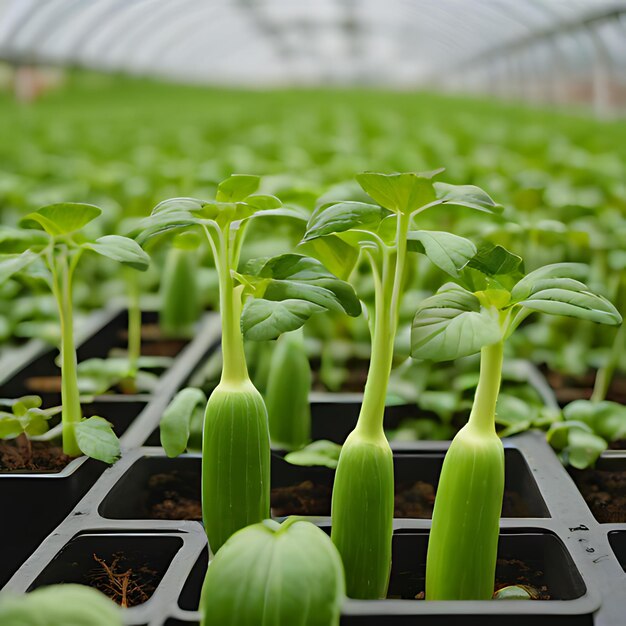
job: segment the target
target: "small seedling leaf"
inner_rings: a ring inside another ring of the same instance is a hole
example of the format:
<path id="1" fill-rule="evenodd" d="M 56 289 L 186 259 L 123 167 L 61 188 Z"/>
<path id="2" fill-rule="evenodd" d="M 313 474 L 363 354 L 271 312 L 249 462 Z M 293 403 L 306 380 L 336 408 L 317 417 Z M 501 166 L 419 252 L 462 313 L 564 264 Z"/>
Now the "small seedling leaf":
<path id="1" fill-rule="evenodd" d="M 217 189 L 216 198 L 217 202 L 238 202 L 242 201 L 250 195 L 255 193 L 259 186 L 260 182 L 260 177 L 251 175 L 232 175 L 219 184 Z"/>
<path id="2" fill-rule="evenodd" d="M 322 305 L 300 299 L 289 299 L 281 301 L 272 301 L 261 298 L 255 298 L 248 301 L 244 307 L 241 318 L 242 331 L 247 339 L 259 341 L 275 339 L 283 333 L 298 329 L 314 314 L 326 310 Z"/>
<path id="3" fill-rule="evenodd" d="M 436 195 L 432 180 L 434 176 L 444 170 L 438 170 L 433 172 L 419 173 L 414 172 L 385 174 L 381 173 L 367 172 L 357 175 L 356 179 L 366 193 L 380 205 L 396 213 L 411 213 L 424 206 L 436 200 Z"/>
<path id="4" fill-rule="evenodd" d="M 102 256 L 106 257 L 129 266 L 140 271 L 145 271 L 148 267 L 150 262 L 150 258 L 137 242 L 126 237 L 115 235 L 109 235 L 98 238 L 94 243 L 83 244 L 84 248 L 91 250 Z"/>
<path id="5" fill-rule="evenodd" d="M 207 402 L 205 394 L 199 389 L 190 387 L 180 391 L 172 400 L 163 414 L 160 425 L 160 441 L 168 457 L 172 458 L 180 455 L 186 450 L 190 435 L 191 423 L 198 412 L 204 413 Z"/>
<path id="6" fill-rule="evenodd" d="M 285 460 L 292 465 L 305 466 L 321 466 L 335 469 L 337 466 L 341 449 L 341 445 L 327 440 L 317 440 L 299 450 L 288 453 L 285 457 Z"/>
<path id="7" fill-rule="evenodd" d="M 74 425 L 75 433 L 78 445 L 81 451 L 86 455 L 90 457 L 111 464 L 120 457 L 120 446 L 119 441 L 112 428 L 112 425 L 104 418 L 97 416 L 93 416 L 82 420 Z"/>
<path id="8" fill-rule="evenodd" d="M 483 347 L 498 342 L 502 337 L 502 331 L 497 317 L 490 311 L 481 307 L 479 300 L 474 294 L 454 284 L 446 284 L 435 295 L 423 301 L 417 310 L 412 326 L 411 337 L 411 355 L 416 358 L 438 361 L 451 360 L 476 353 Z"/>
<path id="9" fill-rule="evenodd" d="M 459 271 L 476 255 L 476 246 L 470 241 L 462 237 L 445 232 L 433 231 L 409 231 L 408 236 L 408 249 L 417 252 L 424 254 L 430 259 L 432 263 L 451 276 L 458 277 Z"/>
<path id="10" fill-rule="evenodd" d="M 46 231 L 50 236 L 60 236 L 73 233 L 81 229 L 96 218 L 101 215 L 102 211 L 99 207 L 93 205 L 81 203 L 59 203 L 43 207 L 38 210 L 27 215 L 22 219 L 22 223 L 26 224 L 34 222 Z"/>

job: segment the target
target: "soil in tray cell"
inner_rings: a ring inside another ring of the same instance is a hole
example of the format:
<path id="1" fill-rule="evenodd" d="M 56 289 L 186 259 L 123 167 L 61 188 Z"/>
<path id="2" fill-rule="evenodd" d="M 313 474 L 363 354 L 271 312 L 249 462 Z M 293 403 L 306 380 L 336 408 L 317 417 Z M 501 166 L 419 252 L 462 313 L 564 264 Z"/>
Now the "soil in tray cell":
<path id="1" fill-rule="evenodd" d="M 191 477 L 184 472 L 175 471 L 167 473 L 156 474 L 150 477 L 148 484 L 149 495 L 146 505 L 149 518 L 154 519 L 183 520 L 192 520 L 201 521 L 202 513 L 198 481 L 197 477 Z"/>
<path id="2" fill-rule="evenodd" d="M 541 533 L 500 535 L 494 592 L 506 586 L 526 586 L 534 601 L 569 600 L 580 598 L 585 592 L 585 586 L 577 570 L 559 539 L 555 535 Z M 394 532 L 391 576 L 387 599 L 424 600 L 424 594 L 428 534 L 424 532 Z M 180 609 L 191 611 L 197 609 L 208 561 L 206 549 L 198 559 L 185 583 L 179 601 Z M 414 616 L 407 623 L 419 622 L 430 623 L 424 615 L 418 617 Z M 447 618 L 442 615 L 437 624 L 448 624 Z M 508 616 L 500 616 L 501 623 L 508 624 Z M 501 599 L 502 607 L 508 607 L 509 603 Z M 471 621 L 472 625 L 482 623 L 482 616 L 479 621 Z M 322 527 L 326 532 L 330 532 L 330 527 Z M 528 616 L 529 624 L 533 618 Z M 464 622 L 460 620 L 454 624 Z M 367 622 L 372 624 L 381 622 Z"/>
<path id="3" fill-rule="evenodd" d="M 578 399 L 589 399 L 592 395 L 596 374 L 593 370 L 584 375 L 578 376 L 570 375 L 549 370 L 545 372 L 547 380 L 554 391 L 559 404 L 564 405 Z M 606 399 L 623 404 L 626 403 L 626 376 L 616 375 L 614 378 L 608 391 Z"/>
<path id="4" fill-rule="evenodd" d="M 73 458 L 64 454 L 62 447 L 53 442 L 31 442 L 23 436 L 13 439 L 0 441 L 0 472 L 26 471 L 28 472 L 47 473 L 60 472 Z"/>
<path id="5" fill-rule="evenodd" d="M 112 554 L 111 559 L 100 558 L 97 554 L 93 554 L 94 568 L 88 572 L 85 578 L 88 584 L 106 595 L 123 608 L 129 608 L 143 603 L 151 597 L 155 590 L 158 583 L 158 572 L 146 565 L 139 563 L 135 564 L 132 559 L 128 559 L 123 552 Z"/>
<path id="6" fill-rule="evenodd" d="M 536 569 L 522 560 L 516 559 L 497 559 L 496 578 L 494 592 L 509 586 L 523 586 L 529 593 L 532 600 L 551 600 L 551 595 L 545 581 L 545 576 L 543 571 Z M 387 599 L 425 600 L 424 586 L 424 577 L 410 571 L 396 572 Z"/>
<path id="7" fill-rule="evenodd" d="M 295 515 L 330 516 L 330 510 L 332 491 L 332 485 L 316 483 L 310 480 L 291 486 L 272 488 L 271 497 L 272 514 L 277 517 Z M 432 483 L 421 481 L 403 482 L 396 485 L 394 501 L 395 502 L 394 517 L 399 518 L 430 519 L 432 515 L 435 498 L 435 488 Z M 503 507 L 503 517 L 527 517 L 528 513 L 523 500 L 517 492 L 505 492 Z"/>
<path id="8" fill-rule="evenodd" d="M 596 519 L 601 523 L 621 523 L 626 522 L 626 466 L 621 469 L 597 469 L 571 470 L 572 476 Z"/>
<path id="9" fill-rule="evenodd" d="M 129 608 L 142 604 L 151 598 L 183 542 L 179 537 L 158 535 L 110 534 L 112 535 L 84 534 L 75 537 L 50 561 L 30 587 L 29 591 L 43 586 L 62 583 L 76 583 L 92 587 L 102 592 L 122 607 Z"/>
<path id="10" fill-rule="evenodd" d="M 146 323 L 142 325 L 141 336 L 142 339 L 141 352 L 142 356 L 176 357 L 189 342 L 187 339 L 172 337 L 172 338 L 163 336 L 160 328 L 157 323 Z M 128 336 L 127 328 L 119 331 L 119 336 L 122 341 L 126 343 Z"/>

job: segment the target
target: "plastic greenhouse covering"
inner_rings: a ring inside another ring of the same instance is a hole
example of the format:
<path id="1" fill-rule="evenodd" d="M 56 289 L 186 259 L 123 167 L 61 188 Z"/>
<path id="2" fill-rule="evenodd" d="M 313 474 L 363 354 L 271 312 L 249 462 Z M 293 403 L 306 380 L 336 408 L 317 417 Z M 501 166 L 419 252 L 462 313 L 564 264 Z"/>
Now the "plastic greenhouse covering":
<path id="1" fill-rule="evenodd" d="M 514 88 L 519 81 L 541 83 L 549 78 L 582 75 L 591 68 L 605 80 L 614 75 L 623 85 L 626 68 L 626 2 L 606 0 L 321 0 L 180 0 L 173 2 L 147 0 L 0 0 L 0 57 L 17 63 L 38 61 L 161 75 L 187 80 L 238 83 L 283 83 L 358 82 L 406 85 L 433 83 L 450 88 Z"/>

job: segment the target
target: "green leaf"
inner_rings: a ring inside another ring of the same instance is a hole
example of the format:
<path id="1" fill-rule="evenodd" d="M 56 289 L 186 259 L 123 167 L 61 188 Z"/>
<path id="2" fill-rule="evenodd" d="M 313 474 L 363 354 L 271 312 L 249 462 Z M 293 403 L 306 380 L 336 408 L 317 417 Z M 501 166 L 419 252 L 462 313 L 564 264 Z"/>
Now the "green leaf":
<path id="1" fill-rule="evenodd" d="M 424 254 L 430 259 L 432 263 L 451 276 L 458 277 L 460 271 L 476 253 L 476 248 L 472 242 L 462 237 L 445 232 L 435 231 L 409 231 L 408 236 L 408 249 L 417 252 Z"/>
<path id="2" fill-rule="evenodd" d="M 319 209 L 310 218 L 303 240 L 305 242 L 321 237 L 344 232 L 355 229 L 376 232 L 382 220 L 391 213 L 387 210 L 377 205 L 358 202 L 342 202 Z"/>
<path id="3" fill-rule="evenodd" d="M 262 264 L 252 263 L 247 266 L 254 269 L 254 274 L 247 274 L 241 278 L 246 283 L 255 287 L 255 297 L 276 301 L 298 299 L 307 301 L 333 311 L 344 312 L 352 316 L 358 316 L 361 312 L 361 305 L 351 285 L 335 277 L 316 259 L 298 254 L 289 253 L 273 257 Z"/>
<path id="4" fill-rule="evenodd" d="M 232 175 L 220 183 L 217 188 L 216 199 L 219 202 L 240 202 L 252 194 L 258 189 L 260 182 L 260 177 L 251 175 Z"/>
<path id="5" fill-rule="evenodd" d="M 168 457 L 172 458 L 180 455 L 186 450 L 189 440 L 191 423 L 196 418 L 198 412 L 204 414 L 207 403 L 207 399 L 203 391 L 197 388 L 189 387 L 178 392 L 163 414 L 160 425 L 160 441 Z"/>
<path id="6" fill-rule="evenodd" d="M 547 280 L 556 278 L 581 279 L 586 277 L 589 273 L 589 266 L 579 263 L 557 263 L 547 265 L 531 272 L 521 279 L 514 287 L 511 292 L 512 301 L 519 301 L 526 298 L 539 288 L 545 288 Z"/>
<path id="7" fill-rule="evenodd" d="M 600 436 L 607 441 L 615 441 L 626 437 L 626 406 L 610 401 L 593 402 L 581 399 L 572 402 L 565 406 L 563 410 L 563 415 L 566 420 L 570 420 L 584 422 L 593 429 L 594 433 Z"/>
<path id="8" fill-rule="evenodd" d="M 246 204 L 251 206 L 258 211 L 263 211 L 274 210 L 282 207 L 282 202 L 275 196 L 271 195 L 253 194 L 245 197 Z M 290 212 L 297 213 L 291 209 Z"/>
<path id="9" fill-rule="evenodd" d="M 593 465 L 599 457 L 608 447 L 606 441 L 597 435 L 577 429 L 572 429 L 569 434 L 568 446 L 565 451 L 570 465 L 578 469 L 584 469 Z"/>
<path id="10" fill-rule="evenodd" d="M 411 333 L 411 357 L 436 361 L 451 360 L 476 353 L 483 347 L 501 341 L 502 333 L 497 314 L 481 307 L 479 300 L 474 294 L 454 284 L 449 283 L 445 285 L 433 296 L 424 300 L 417 310 L 413 321 Z"/>
<path id="11" fill-rule="evenodd" d="M 584 469 L 593 465 L 604 450 L 608 447 L 606 441 L 594 433 L 589 425 L 583 422 L 571 420 L 552 424 L 546 435 L 548 443 L 558 452 L 565 463 L 579 469 Z"/>
<path id="12" fill-rule="evenodd" d="M 201 596 L 200 611 L 203 626 L 224 626 L 228 624 L 259 625 L 338 626 L 345 592 L 344 574 L 341 558 L 330 538 L 324 531 L 311 523 L 290 517 L 282 524 L 269 520 L 249 526 L 237 532 L 219 549 L 208 568 Z M 245 592 L 242 594 L 242 576 L 245 576 Z"/>
<path id="13" fill-rule="evenodd" d="M 387 174 L 367 172 L 355 176 L 357 180 L 365 192 L 379 204 L 395 213 L 410 213 L 436 200 L 435 189 L 433 185 L 432 178 L 444 169 L 431 172 L 419 173 L 397 173 Z"/>
<path id="14" fill-rule="evenodd" d="M 337 466 L 341 449 L 341 445 L 327 440 L 317 440 L 299 450 L 288 453 L 284 458 L 289 463 L 293 465 L 304 466 L 322 466 L 335 469 Z"/>
<path id="15" fill-rule="evenodd" d="M 36 229 L 32 229 L 5 227 L 0 227 L 0 254 L 16 254 L 21 253 L 27 250 L 32 250 L 39 247 L 43 247 L 47 245 L 49 241 L 49 237 L 46 233 Z"/>
<path id="16" fill-rule="evenodd" d="M 19 419 L 11 414 L 5 413 L 0 413 L 0 439 L 14 438 L 21 434 L 23 430 L 22 424 Z"/>
<path id="17" fill-rule="evenodd" d="M 582 319 L 610 325 L 617 325 L 621 323 L 622 319 L 620 314 L 610 302 L 603 297 L 587 291 L 576 291 L 559 287 L 549 287 L 549 283 L 517 304 L 531 310 L 554 315 L 560 315 Z"/>
<path id="18" fill-rule="evenodd" d="M 249 300 L 244 307 L 241 318 L 242 331 L 247 339 L 258 341 L 275 339 L 283 333 L 298 329 L 314 314 L 326 310 L 323 306 L 300 299 L 291 299 L 280 301 L 274 301 L 258 298 Z"/>
<path id="19" fill-rule="evenodd" d="M 112 428 L 111 424 L 103 418 L 98 416 L 93 416 L 82 420 L 74 425 L 75 433 L 78 445 L 81 451 L 86 455 L 90 457 L 110 464 L 116 461 L 120 454 L 120 446 L 119 441 Z"/>
<path id="20" fill-rule="evenodd" d="M 468 262 L 468 266 L 478 270 L 482 273 L 488 276 L 499 276 L 523 272 L 523 261 L 521 257 L 510 252 L 500 245 L 495 245 L 489 242 L 481 245 L 478 249 L 474 257 Z"/>
<path id="21" fill-rule="evenodd" d="M 83 244 L 83 248 L 91 250 L 102 256 L 106 257 L 129 266 L 140 271 L 145 271 L 148 267 L 150 262 L 150 258 L 137 242 L 126 237 L 115 235 L 109 235 L 98 238 L 96 242 Z"/>
<path id="22" fill-rule="evenodd" d="M 358 260 L 359 254 L 359 249 L 353 246 L 334 235 L 327 236 L 313 239 L 305 243 L 299 244 L 299 249 L 310 254 L 321 261 L 334 275 L 343 280 L 347 280 L 352 272 Z"/>
<path id="23" fill-rule="evenodd" d="M 73 233 L 81 229 L 97 217 L 101 215 L 102 210 L 96 206 L 88 204 L 78 203 L 59 203 L 43 207 L 36 211 L 27 215 L 22 219 L 22 223 L 35 222 L 45 230 L 50 236 L 59 236 Z"/>
<path id="24" fill-rule="evenodd" d="M 2 284 L 15 274 L 20 272 L 26 268 L 39 258 L 39 255 L 29 250 L 27 250 L 20 254 L 0 255 L 0 285 Z"/>
<path id="25" fill-rule="evenodd" d="M 93 588 L 80 584 L 60 584 L 42 587 L 26 594 L 13 595 L 9 593 L 3 593 L 0 597 L 0 623 L 6 626 L 122 626 L 122 610 L 115 603 L 102 593 Z"/>
<path id="26" fill-rule="evenodd" d="M 196 198 L 184 197 L 175 197 L 161 202 L 152 210 L 151 215 L 140 222 L 139 226 L 140 232 L 134 238 L 142 245 L 151 239 L 157 236 L 177 231 L 184 231 L 202 224 L 202 220 L 194 214 L 202 211 L 207 202 Z"/>
<path id="27" fill-rule="evenodd" d="M 480 211 L 494 214 L 498 214 L 503 211 L 503 207 L 495 202 L 487 193 L 478 187 L 473 185 L 454 185 L 441 182 L 435 182 L 434 187 L 437 199 L 442 203 L 466 207 Z"/>

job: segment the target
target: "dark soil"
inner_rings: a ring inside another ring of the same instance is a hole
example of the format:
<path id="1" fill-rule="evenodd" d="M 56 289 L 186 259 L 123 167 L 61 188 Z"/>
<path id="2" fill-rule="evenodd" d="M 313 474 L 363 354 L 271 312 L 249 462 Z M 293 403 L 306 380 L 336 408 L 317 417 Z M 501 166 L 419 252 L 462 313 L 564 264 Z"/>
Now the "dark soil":
<path id="1" fill-rule="evenodd" d="M 621 523 L 626 522 L 626 471 L 614 471 L 591 469 L 570 471 L 584 498 L 598 522 L 603 523 Z"/>
<path id="2" fill-rule="evenodd" d="M 609 449 L 621 450 L 626 449 L 626 439 L 622 439 L 609 443 Z"/>
<path id="3" fill-rule="evenodd" d="M 25 438 L 19 437 L 15 439 L 0 441 L 0 472 L 27 471 L 51 473 L 60 471 L 73 459 L 63 453 L 63 448 L 52 442 L 29 442 Z"/>
<path id="4" fill-rule="evenodd" d="M 273 515 L 277 517 L 292 515 L 302 515 L 325 516 L 330 515 L 332 489 L 330 485 L 317 484 L 312 481 L 306 481 L 297 485 L 274 488 L 271 493 L 271 505 Z M 396 485 L 394 518 L 431 519 L 435 498 L 435 490 L 433 484 L 422 481 L 403 482 Z M 513 492 L 505 492 L 503 507 L 503 517 L 524 517 L 528 516 L 527 508 L 520 494 Z"/>
<path id="5" fill-rule="evenodd" d="M 496 581 L 494 593 L 504 587 L 515 585 L 522 585 L 529 588 L 532 592 L 533 600 L 550 600 L 551 596 L 548 588 L 545 583 L 543 571 L 535 569 L 523 561 L 515 559 L 498 559 L 496 569 Z M 393 599 L 421 600 L 425 599 L 424 586 L 424 572 L 406 571 L 393 573 L 388 598 Z"/>
<path id="6" fill-rule="evenodd" d="M 327 484 L 317 484 L 312 481 L 308 480 L 296 485 L 272 488 L 271 493 L 271 507 L 272 515 L 277 517 L 296 515 L 326 516 L 330 514 L 332 487 Z"/>
<path id="7" fill-rule="evenodd" d="M 129 559 L 122 553 L 115 553 L 109 563 L 94 554 L 95 567 L 86 575 L 88 585 L 102 592 L 119 605 L 124 608 L 136 606 L 145 602 L 152 596 L 158 584 L 157 572 L 144 565 L 137 567 L 133 567 Z"/>
<path id="8" fill-rule="evenodd" d="M 544 373 L 550 385 L 554 391 L 559 404 L 563 406 L 568 403 L 578 399 L 589 399 L 592 393 L 596 375 L 595 371 L 591 371 L 581 376 L 575 376 L 544 369 Z M 606 399 L 612 401 L 624 404 L 626 401 L 626 377 L 616 373 L 613 379 L 609 390 Z"/>
<path id="9" fill-rule="evenodd" d="M 354 358 L 348 360 L 345 366 L 347 371 L 345 379 L 338 392 L 355 392 L 359 393 L 364 391 L 369 365 L 368 360 Z M 330 391 L 322 382 L 319 377 L 319 372 L 320 364 L 318 359 L 312 359 L 311 364 L 313 379 L 313 390 L 318 391 Z"/>
<path id="10" fill-rule="evenodd" d="M 177 356 L 184 347 L 189 343 L 189 339 L 164 337 L 158 324 L 143 324 L 141 332 L 142 341 L 141 350 L 142 356 L 154 356 L 173 357 Z M 122 329 L 119 334 L 120 338 L 126 342 L 128 338 L 128 334 L 127 329 Z"/>
<path id="11" fill-rule="evenodd" d="M 184 520 L 202 520 L 202 513 L 200 495 L 198 491 L 197 477 L 189 476 L 184 472 L 173 471 L 169 473 L 156 474 L 151 477 L 148 484 L 147 512 L 150 519 Z"/>

